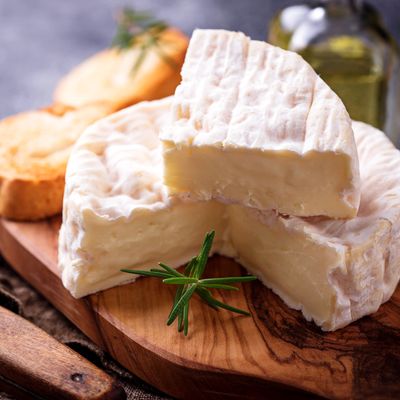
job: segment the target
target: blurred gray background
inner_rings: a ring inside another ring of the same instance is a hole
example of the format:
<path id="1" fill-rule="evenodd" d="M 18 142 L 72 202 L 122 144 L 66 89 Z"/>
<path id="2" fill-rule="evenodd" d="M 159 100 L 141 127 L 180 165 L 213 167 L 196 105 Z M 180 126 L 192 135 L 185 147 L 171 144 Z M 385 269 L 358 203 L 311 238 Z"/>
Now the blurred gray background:
<path id="1" fill-rule="evenodd" d="M 141 10 L 146 10 L 180 28 L 188 34 L 196 27 L 209 28 L 223 28 L 243 31 L 255 39 L 265 39 L 268 22 L 276 10 L 286 5 L 298 3 L 300 1 L 254 0 L 64 0 L 0 0 L 0 117 L 51 103 L 52 91 L 58 79 L 86 57 L 109 45 L 115 30 L 114 16 L 118 8 L 128 5 Z M 400 43 L 400 0 L 370 0 L 382 13 L 389 29 Z"/>

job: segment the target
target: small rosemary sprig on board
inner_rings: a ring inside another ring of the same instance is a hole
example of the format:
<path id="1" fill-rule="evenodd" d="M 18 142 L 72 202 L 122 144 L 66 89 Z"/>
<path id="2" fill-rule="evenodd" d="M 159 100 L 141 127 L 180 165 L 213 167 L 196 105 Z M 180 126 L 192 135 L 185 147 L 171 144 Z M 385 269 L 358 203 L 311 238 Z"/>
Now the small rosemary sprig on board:
<path id="1" fill-rule="evenodd" d="M 183 332 L 185 336 L 188 334 L 188 323 L 189 301 L 195 293 L 208 305 L 216 310 L 221 308 L 244 315 L 251 315 L 246 311 L 242 310 L 229 305 L 218 300 L 212 296 L 210 289 L 239 290 L 239 288 L 231 285 L 232 283 L 247 282 L 257 279 L 255 276 L 250 275 L 246 276 L 234 277 L 210 278 L 202 279 L 214 238 L 216 232 L 212 231 L 207 233 L 198 256 L 194 257 L 187 265 L 183 274 L 175 270 L 163 263 L 159 263 L 160 269 L 155 268 L 148 271 L 124 269 L 120 271 L 139 275 L 156 277 L 163 279 L 163 283 L 167 284 L 178 285 L 175 296 L 172 308 L 167 320 L 167 325 L 171 325 L 177 318 L 178 322 L 178 331 Z"/>
<path id="2" fill-rule="evenodd" d="M 139 48 L 139 54 L 132 68 L 133 73 L 137 72 L 151 50 L 153 50 L 168 64 L 172 67 L 176 68 L 177 66 L 174 60 L 169 57 L 164 51 L 162 46 L 163 42 L 162 37 L 163 32 L 168 29 L 168 25 L 163 21 L 154 19 L 151 15 L 142 12 L 138 12 L 126 6 L 117 16 L 117 31 L 112 42 L 112 46 L 121 50 L 126 50 L 136 46 Z"/>

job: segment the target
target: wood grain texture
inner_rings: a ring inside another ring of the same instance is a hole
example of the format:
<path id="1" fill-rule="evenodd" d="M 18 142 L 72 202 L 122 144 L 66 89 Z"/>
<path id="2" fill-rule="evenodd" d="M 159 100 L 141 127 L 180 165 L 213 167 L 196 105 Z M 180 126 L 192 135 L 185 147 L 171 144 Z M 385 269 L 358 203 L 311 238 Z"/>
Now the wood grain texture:
<path id="1" fill-rule="evenodd" d="M 12 383 L 35 394 L 39 394 L 41 398 L 50 399 L 91 400 L 109 400 L 126 399 L 125 393 L 122 388 L 116 386 L 112 378 L 68 347 L 62 344 L 34 325 L 8 310 L 0 307 L 0 375 L 6 383 Z"/>
<path id="2" fill-rule="evenodd" d="M 165 323 L 173 297 L 173 288 L 165 286 L 154 278 L 139 279 L 136 283 L 111 289 L 80 300 L 73 299 L 63 287 L 59 278 L 56 263 L 56 248 L 59 219 L 38 223 L 16 223 L 1 221 L 0 226 L 0 246 L 4 256 L 24 278 L 40 291 L 80 329 L 117 359 L 120 363 L 147 382 L 176 397 L 196 399 L 245 398 L 251 399 L 266 398 L 310 398 L 310 394 L 338 399 L 400 399 L 400 290 L 372 316 L 366 317 L 337 332 L 325 333 L 312 323 L 305 321 L 300 312 L 290 309 L 274 294 L 258 282 L 243 285 L 240 293 L 232 292 L 220 293 L 221 298 L 235 306 L 250 310 L 252 317 L 238 316 L 223 310 L 216 312 L 194 299 L 190 311 L 190 330 L 187 338 L 177 333 L 175 327 L 166 328 Z M 224 257 L 212 257 L 207 269 L 209 277 L 243 273 L 238 263 Z"/>

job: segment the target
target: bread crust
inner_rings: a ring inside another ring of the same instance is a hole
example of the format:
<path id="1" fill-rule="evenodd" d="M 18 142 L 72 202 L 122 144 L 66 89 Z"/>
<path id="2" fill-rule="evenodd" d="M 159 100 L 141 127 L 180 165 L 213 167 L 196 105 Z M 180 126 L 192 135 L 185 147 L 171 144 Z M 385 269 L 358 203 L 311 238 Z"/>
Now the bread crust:
<path id="1" fill-rule="evenodd" d="M 158 99 L 173 94 L 180 81 L 180 70 L 183 63 L 189 39 L 178 30 L 171 28 L 163 33 L 164 52 L 170 60 L 168 64 L 156 51 L 149 55 L 135 74 L 131 71 L 138 54 L 138 48 L 121 51 L 114 49 L 108 49 L 96 54 L 75 68 L 60 81 L 54 93 L 55 103 L 49 107 L 34 111 L 29 111 L 5 118 L 0 123 L 0 216 L 19 221 L 34 221 L 59 214 L 62 210 L 65 173 L 70 149 L 86 127 L 97 120 L 118 110 L 141 101 Z"/>
<path id="2" fill-rule="evenodd" d="M 132 69 L 138 56 L 138 48 L 123 50 L 112 48 L 107 49 L 95 54 L 76 67 L 60 81 L 54 92 L 54 101 L 76 107 L 80 107 L 96 101 L 107 103 L 112 110 L 116 111 L 144 100 L 156 100 L 174 94 L 175 89 L 181 80 L 180 71 L 183 64 L 188 44 L 188 38 L 178 30 L 171 28 L 164 32 L 162 37 L 163 53 L 170 59 L 168 63 L 157 51 L 149 51 L 142 65 L 136 72 L 132 73 Z"/>
<path id="3" fill-rule="evenodd" d="M 0 122 L 0 216 L 17 221 L 34 221 L 59 214 L 62 210 L 62 206 L 66 167 L 69 154 L 74 143 L 88 125 L 111 112 L 106 106 L 99 104 L 86 107 L 77 110 L 59 103 L 41 110 L 29 111 L 8 117 Z"/>
<path id="4" fill-rule="evenodd" d="M 61 213 L 65 180 L 64 172 L 55 178 L 47 179 L 30 180 L 24 179 L 8 179 L 0 176 L 0 215 L 9 219 L 20 221 L 35 221 Z"/>

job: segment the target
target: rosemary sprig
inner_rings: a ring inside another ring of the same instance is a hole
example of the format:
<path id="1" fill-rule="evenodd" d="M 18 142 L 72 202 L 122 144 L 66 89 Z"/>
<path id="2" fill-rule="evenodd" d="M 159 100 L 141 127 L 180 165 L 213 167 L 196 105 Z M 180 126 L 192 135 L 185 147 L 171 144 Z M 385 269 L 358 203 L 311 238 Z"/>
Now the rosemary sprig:
<path id="1" fill-rule="evenodd" d="M 216 232 L 212 231 L 207 233 L 198 256 L 194 257 L 187 265 L 183 274 L 175 270 L 163 263 L 159 263 L 160 269 L 155 268 L 148 271 L 142 270 L 121 269 L 122 272 L 155 277 L 163 279 L 163 283 L 173 285 L 178 285 L 171 310 L 167 320 L 167 325 L 171 325 L 177 318 L 178 324 L 178 331 L 184 333 L 185 337 L 188 332 L 188 322 L 189 303 L 193 295 L 196 294 L 209 306 L 214 309 L 222 308 L 243 315 L 250 315 L 248 312 L 234 307 L 220 301 L 213 297 L 209 289 L 240 290 L 236 287 L 231 285 L 232 283 L 249 282 L 258 279 L 252 275 L 236 277 L 208 278 L 203 279 L 202 276 L 205 270 L 207 262 L 214 238 Z"/>
<path id="2" fill-rule="evenodd" d="M 139 49 L 139 54 L 132 68 L 132 73 L 136 73 L 143 63 L 151 50 L 155 51 L 157 55 L 173 68 L 177 67 L 175 61 L 166 54 L 163 49 L 163 45 L 166 41 L 162 37 L 163 32 L 168 29 L 168 25 L 163 21 L 155 19 L 148 13 L 138 12 L 126 6 L 117 16 L 117 31 L 112 42 L 112 46 L 121 50 L 126 50 L 137 45 Z"/>

